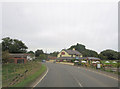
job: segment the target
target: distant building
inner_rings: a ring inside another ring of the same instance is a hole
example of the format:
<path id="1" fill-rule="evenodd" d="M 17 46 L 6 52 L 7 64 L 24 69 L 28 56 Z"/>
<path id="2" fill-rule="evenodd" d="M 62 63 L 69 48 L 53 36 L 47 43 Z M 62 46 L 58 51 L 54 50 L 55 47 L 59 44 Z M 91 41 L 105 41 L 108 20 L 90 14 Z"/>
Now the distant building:
<path id="1" fill-rule="evenodd" d="M 28 61 L 35 59 L 35 58 L 36 57 L 31 54 L 23 54 L 20 53 L 16 54 L 8 54 L 10 55 L 9 62 L 16 63 L 14 64 L 21 63 L 26 63 Z"/>
<path id="2" fill-rule="evenodd" d="M 69 50 L 65 49 L 61 50 L 61 52 L 57 55 L 57 59 L 78 59 L 83 56 L 82 55 L 82 54 L 73 48 L 73 50 Z"/>
<path id="3" fill-rule="evenodd" d="M 79 61 L 83 60 L 90 64 L 96 63 L 100 63 L 101 61 L 101 59 L 100 58 L 92 57 L 82 57 L 78 59 L 80 60 Z"/>
<path id="4" fill-rule="evenodd" d="M 48 56 L 47 59 L 50 60 L 54 60 L 58 57 L 51 56 Z"/>

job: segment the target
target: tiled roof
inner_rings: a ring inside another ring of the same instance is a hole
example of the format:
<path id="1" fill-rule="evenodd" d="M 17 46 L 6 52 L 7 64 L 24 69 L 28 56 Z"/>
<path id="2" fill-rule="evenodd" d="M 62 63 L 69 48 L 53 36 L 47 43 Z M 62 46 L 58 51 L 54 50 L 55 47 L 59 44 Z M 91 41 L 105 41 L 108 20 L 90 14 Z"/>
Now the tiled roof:
<path id="1" fill-rule="evenodd" d="M 58 57 L 60 58 L 56 58 L 59 59 L 75 59 L 75 57 Z"/>
<path id="2" fill-rule="evenodd" d="M 21 54 L 17 53 L 19 54 L 8 54 L 12 57 L 26 57 L 31 54 Z"/>
<path id="3" fill-rule="evenodd" d="M 100 60 L 100 58 L 92 57 L 88 57 L 87 56 L 88 60 Z"/>
<path id="4" fill-rule="evenodd" d="M 70 55 L 83 55 L 81 53 L 76 50 L 70 50 L 62 49 L 65 51 Z"/>

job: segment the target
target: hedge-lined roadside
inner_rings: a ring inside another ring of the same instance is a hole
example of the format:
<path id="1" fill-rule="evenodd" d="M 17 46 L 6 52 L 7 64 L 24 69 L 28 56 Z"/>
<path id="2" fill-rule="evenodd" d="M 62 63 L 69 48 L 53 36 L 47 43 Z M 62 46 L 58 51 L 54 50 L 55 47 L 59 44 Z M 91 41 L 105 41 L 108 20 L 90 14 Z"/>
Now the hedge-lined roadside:
<path id="1" fill-rule="evenodd" d="M 28 87 L 30 83 L 31 83 L 37 79 L 41 74 L 45 72 L 47 68 L 46 67 L 43 63 L 41 67 L 41 68 L 33 74 L 28 76 L 27 77 L 27 78 L 17 84 L 11 87 Z"/>

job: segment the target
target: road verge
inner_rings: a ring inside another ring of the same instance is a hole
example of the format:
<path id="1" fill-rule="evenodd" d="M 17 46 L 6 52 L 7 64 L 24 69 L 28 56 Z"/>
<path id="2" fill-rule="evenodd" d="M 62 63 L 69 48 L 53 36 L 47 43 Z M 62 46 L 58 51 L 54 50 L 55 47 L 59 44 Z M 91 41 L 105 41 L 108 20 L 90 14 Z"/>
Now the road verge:
<path id="1" fill-rule="evenodd" d="M 30 85 L 33 85 L 34 81 L 36 81 L 37 78 L 43 74 L 46 70 L 47 69 L 45 65 L 43 63 L 41 67 L 41 68 L 33 74 L 29 76 L 26 76 L 28 77 L 19 83 L 11 87 L 33 87 Z"/>

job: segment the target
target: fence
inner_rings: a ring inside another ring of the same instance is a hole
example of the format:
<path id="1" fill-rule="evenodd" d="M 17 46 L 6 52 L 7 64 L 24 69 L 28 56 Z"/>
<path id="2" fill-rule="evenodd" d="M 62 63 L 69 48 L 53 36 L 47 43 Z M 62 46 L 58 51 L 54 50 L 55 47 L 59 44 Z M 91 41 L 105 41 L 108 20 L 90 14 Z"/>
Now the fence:
<path id="1" fill-rule="evenodd" d="M 97 64 L 92 64 L 82 63 L 84 64 L 77 63 L 79 64 L 75 63 L 74 65 L 76 66 L 89 67 L 89 68 L 98 69 L 103 71 L 112 72 L 118 74 L 120 71 L 120 70 L 119 66 L 108 65 L 100 64 L 100 68 L 97 68 Z"/>

